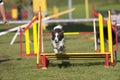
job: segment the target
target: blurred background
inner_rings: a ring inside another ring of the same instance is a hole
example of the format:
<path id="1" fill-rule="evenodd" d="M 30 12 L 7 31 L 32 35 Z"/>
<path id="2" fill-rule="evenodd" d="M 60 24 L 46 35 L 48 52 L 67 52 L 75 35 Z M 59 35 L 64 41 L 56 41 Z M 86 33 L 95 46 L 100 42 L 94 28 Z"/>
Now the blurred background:
<path id="1" fill-rule="evenodd" d="M 106 12 L 110 9 L 113 16 L 115 17 L 119 17 L 120 15 L 120 0 L 4 0 L 6 9 L 6 14 L 8 19 L 13 20 L 31 20 L 34 14 L 35 16 L 39 10 L 39 6 L 41 6 L 42 10 L 44 16 L 47 16 L 58 13 L 64 10 L 66 10 L 73 7 L 77 9 L 71 13 L 66 14 L 59 17 L 56 17 L 56 19 L 70 19 L 74 18 L 72 19 L 79 18 L 92 18 L 92 6 L 94 3 L 95 10 L 99 11 L 100 12 L 105 16 L 107 16 Z M 1 18 L 1 14 L 0 16 Z"/>

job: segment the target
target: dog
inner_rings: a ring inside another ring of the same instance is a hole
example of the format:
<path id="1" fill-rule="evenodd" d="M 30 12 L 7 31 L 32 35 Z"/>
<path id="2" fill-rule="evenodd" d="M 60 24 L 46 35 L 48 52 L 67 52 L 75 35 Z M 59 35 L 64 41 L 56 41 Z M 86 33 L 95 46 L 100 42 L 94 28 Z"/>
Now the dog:
<path id="1" fill-rule="evenodd" d="M 59 25 L 55 26 L 51 32 L 52 32 L 51 35 L 51 42 L 54 49 L 53 48 L 54 52 L 55 53 L 57 53 L 55 54 L 60 53 L 64 53 L 65 48 L 64 43 L 65 42 L 64 33 L 63 26 Z"/>
<path id="2" fill-rule="evenodd" d="M 107 27 L 104 27 L 103 30 L 104 36 L 103 34 L 104 38 L 104 42 L 107 43 L 108 43 L 108 31 Z M 113 45 L 116 44 L 116 34 L 114 30 L 112 28 L 112 39 Z M 100 44 L 100 36 L 99 38 L 100 34 L 98 31 L 96 35 L 97 44 Z"/>

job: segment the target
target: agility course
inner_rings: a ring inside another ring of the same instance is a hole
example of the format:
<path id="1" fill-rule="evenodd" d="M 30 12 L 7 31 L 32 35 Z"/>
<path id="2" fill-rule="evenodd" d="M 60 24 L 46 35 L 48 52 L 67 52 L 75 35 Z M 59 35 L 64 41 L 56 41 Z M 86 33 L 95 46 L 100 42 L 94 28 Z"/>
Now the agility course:
<path id="1" fill-rule="evenodd" d="M 29 56 L 37 54 L 37 52 L 38 50 L 36 49 L 37 48 L 38 41 L 37 41 L 38 39 L 37 40 L 38 36 L 37 36 L 38 35 L 37 32 L 39 32 L 39 31 L 37 31 L 37 28 L 39 25 L 42 25 L 41 22 L 56 17 L 56 16 L 59 16 L 75 10 L 75 8 L 73 8 L 69 10 L 66 10 L 54 15 L 52 15 L 45 18 L 43 20 L 41 16 L 43 15 L 41 14 L 40 17 L 36 16 L 33 17 L 33 20 L 32 19 L 30 23 L 26 24 L 26 27 L 23 29 L 20 27 L 20 44 L 21 46 L 20 46 L 20 52 L 21 54 L 20 55 L 22 56 L 23 55 L 25 56 L 25 55 L 28 56 L 29 55 Z M 33 39 L 34 40 L 34 51 L 32 55 L 30 51 L 30 44 L 29 43 L 30 43 L 30 35 L 29 35 L 29 29 L 31 27 L 31 25 L 33 25 L 33 34 L 35 34 L 33 36 L 34 39 Z M 28 55 L 22 53 L 22 36 L 25 33 L 25 42 L 26 42 L 26 48 L 25 48 L 26 49 L 26 52 L 25 53 L 27 53 Z M 38 26 L 37 25 L 36 23 L 38 23 Z M 39 21 L 41 21 L 39 22 Z M 38 29 L 39 29 L 39 28 Z M 36 42 L 37 42 L 37 43 Z"/>
<path id="2" fill-rule="evenodd" d="M 2 80 L 52 80 L 119 80 L 120 78 L 119 69 L 120 71 L 120 49 L 117 52 L 117 58 L 115 66 L 109 66 L 109 68 L 105 68 L 105 62 L 104 58 L 99 58 L 101 59 L 96 58 L 80 59 L 70 59 L 70 58 L 66 60 L 62 59 L 56 60 L 55 58 L 53 59 L 50 58 L 48 67 L 46 70 L 42 69 L 41 63 L 40 61 L 39 68 L 40 69 L 36 69 L 36 56 L 20 56 L 19 43 L 19 34 L 13 44 L 14 45 L 10 45 L 10 42 L 15 34 L 17 30 L 18 30 L 19 30 L 21 25 L 31 22 L 32 18 L 29 20 L 23 21 L 11 21 L 10 19 L 10 24 L 8 25 L 3 25 L 1 22 L 3 21 L 0 21 L 1 27 L 0 26 L 1 33 L 7 30 L 7 31 L 14 28 L 18 28 L 16 30 L 0 36 L 0 63 L 0 73 L 1 71 L 0 78 Z M 90 4 L 89 5 L 90 12 L 89 17 L 91 18 L 83 18 L 85 17 L 84 8 L 84 4 L 83 4 L 85 0 L 72 0 L 73 1 L 73 5 L 76 9 L 73 13 L 72 19 L 68 19 L 67 15 L 60 16 L 59 19 L 52 19 L 45 21 L 49 24 L 46 28 L 47 32 L 46 30 L 45 33 L 43 29 L 44 47 L 44 52 L 49 53 L 53 53 L 54 56 L 53 49 L 50 42 L 50 35 L 49 31 L 58 23 L 60 23 L 63 27 L 64 25 L 65 31 L 64 29 L 66 36 L 65 34 L 66 42 L 65 41 L 66 48 L 66 54 L 69 53 L 76 53 L 96 52 L 100 51 L 99 49 L 99 45 L 97 45 L 97 49 L 95 52 L 94 47 L 94 37 L 92 33 L 90 34 L 83 34 L 80 32 L 85 31 L 93 31 L 93 25 L 92 23 L 95 19 L 95 23 L 98 30 L 98 17 L 92 18 L 91 5 L 93 0 L 89 0 Z M 118 2 L 117 4 L 111 3 L 107 3 L 106 1 L 112 2 L 117 0 L 103 0 L 105 1 L 98 0 L 94 0 L 95 8 L 96 11 L 106 11 L 107 13 L 107 10 L 112 9 L 119 10 L 120 6 Z M 31 48 L 30 49 L 32 54 L 33 48 L 33 39 L 32 34 L 33 36 L 32 27 L 33 29 L 32 25 L 29 30 L 30 34 L 30 44 Z M 25 34 L 23 34 L 22 39 L 22 43 L 23 53 L 25 53 L 26 55 L 25 42 Z M 68 9 L 68 8 L 65 4 L 57 7 L 60 7 L 60 11 Z M 60 4 L 59 2 L 66 1 L 68 0 L 52 0 L 55 1 L 59 1 L 58 4 L 56 2 L 56 6 Z M 48 11 L 50 14 L 48 15 L 51 15 L 52 9 L 51 11 L 52 8 L 48 6 Z M 75 34 L 70 31 L 76 31 L 77 33 Z M 5 2 L 11 2 L 15 0 L 10 1 L 5 0 Z M 119 24 L 120 23 L 117 23 L 117 28 Z M 104 23 L 104 24 L 106 28 L 106 23 Z M 120 43 L 117 45 L 120 47 Z M 74 3 L 78 1 L 77 4 Z M 70 22 L 71 24 L 66 24 Z M 107 17 L 104 19 L 107 20 Z M 71 33 L 69 35 L 68 31 L 69 32 Z M 28 1 L 30 0 L 26 0 L 24 1 Z M 47 0 L 50 2 L 51 0 Z M 106 44 L 105 42 L 105 46 L 107 46 Z M 110 63 L 110 59 L 109 57 L 109 61 Z M 114 18 L 111 19 L 114 20 Z M 105 50 L 108 51 L 108 49 Z"/>
<path id="3" fill-rule="evenodd" d="M 103 30 L 103 18 L 101 14 L 99 13 L 98 15 L 99 19 L 99 23 L 100 37 L 100 43 L 101 41 L 100 46 L 100 52 L 94 52 L 96 51 L 92 52 L 88 52 L 80 53 L 82 52 L 74 53 L 76 52 L 71 53 L 70 54 L 68 50 L 68 53 L 62 54 L 47 53 L 43 52 L 39 54 L 43 56 L 41 56 L 41 60 L 43 67 L 43 69 L 46 69 L 47 65 L 47 60 L 54 59 L 62 60 L 66 59 L 64 60 L 69 59 L 67 60 L 72 59 L 104 59 L 105 61 L 105 66 L 108 67 L 109 65 L 109 60 L 110 58 L 110 62 L 113 67 L 114 65 L 114 60 L 115 56 L 114 58 L 115 52 L 113 49 L 112 39 L 111 28 L 111 22 L 110 15 L 110 11 L 108 11 L 108 16 L 109 14 L 107 23 L 108 29 L 108 49 L 107 53 L 106 50 L 104 40 L 103 33 L 104 35 Z M 43 48 L 43 46 L 39 46 L 41 47 L 42 50 Z M 42 41 L 41 42 L 42 44 Z"/>
<path id="4" fill-rule="evenodd" d="M 46 37 L 43 36 L 44 34 L 42 27 L 42 19 L 41 12 L 39 12 L 39 16 L 37 18 L 36 16 L 34 17 L 30 24 L 27 25 L 25 29 L 21 30 L 20 31 L 20 55 L 23 56 L 36 56 L 37 54 L 36 64 L 36 68 L 38 68 L 40 64 L 42 65 L 42 69 L 47 69 L 47 65 L 49 60 L 53 59 L 54 61 L 54 59 L 59 60 L 69 60 L 73 59 L 71 60 L 88 59 L 86 60 L 91 59 L 95 59 L 93 60 L 98 59 L 98 60 L 100 59 L 105 60 L 105 66 L 108 67 L 110 65 L 114 66 L 115 62 L 115 57 L 114 57 L 116 53 L 116 51 L 113 46 L 112 41 L 111 26 L 112 28 L 110 11 L 108 11 L 108 18 L 107 22 L 108 32 L 108 43 L 105 47 L 104 39 L 103 34 L 104 36 L 103 29 L 104 19 L 102 15 L 99 12 L 98 14 L 99 22 L 98 20 L 99 24 L 100 40 L 100 46 L 98 51 L 95 51 L 93 48 L 93 51 L 86 52 L 82 52 L 75 50 L 69 51 L 67 48 L 66 51 L 66 52 L 62 54 L 57 54 L 53 53 L 52 47 L 49 38 L 50 40 L 50 36 L 46 38 Z M 30 26 L 32 22 L 34 26 L 33 27 L 33 31 L 32 33 L 34 37 L 33 38 L 33 44 L 32 46 L 34 50 L 33 49 L 33 53 L 30 48 L 31 43 L 29 31 L 30 30 Z M 27 45 L 23 45 L 27 47 L 24 48 L 26 52 L 22 52 L 24 51 L 23 49 L 22 40 L 23 42 L 22 38 L 24 37 L 23 35 L 25 32 L 25 44 Z M 36 21 L 38 18 L 38 26 L 36 26 Z M 83 46 L 83 41 L 81 45 L 81 43 L 76 43 Z M 70 33 L 69 33 L 67 33 L 72 35 L 74 35 Z M 67 47 L 66 45 L 66 48 L 69 47 L 68 45 Z M 70 47 L 74 47 L 75 46 L 70 46 Z M 49 48 L 48 52 L 46 49 L 48 49 Z M 73 33 L 75 34 L 79 34 L 77 33 Z M 48 41 L 46 44 L 47 39 Z M 93 40 L 91 43 L 94 42 Z M 68 42 L 68 40 L 65 41 Z M 94 38 L 94 35 L 93 36 Z M 112 64 L 109 64 L 110 63 Z"/>

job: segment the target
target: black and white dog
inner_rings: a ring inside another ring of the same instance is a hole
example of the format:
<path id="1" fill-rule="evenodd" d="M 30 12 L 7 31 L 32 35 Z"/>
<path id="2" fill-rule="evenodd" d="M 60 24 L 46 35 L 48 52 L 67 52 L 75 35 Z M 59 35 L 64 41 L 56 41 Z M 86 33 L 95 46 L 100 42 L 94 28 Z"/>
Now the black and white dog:
<path id="1" fill-rule="evenodd" d="M 54 50 L 53 48 L 54 52 L 55 53 L 64 53 L 64 47 L 65 49 L 64 44 L 65 41 L 64 36 L 64 31 L 62 26 L 60 25 L 58 25 L 54 27 L 52 31 L 51 38 L 51 42 L 53 46 Z"/>

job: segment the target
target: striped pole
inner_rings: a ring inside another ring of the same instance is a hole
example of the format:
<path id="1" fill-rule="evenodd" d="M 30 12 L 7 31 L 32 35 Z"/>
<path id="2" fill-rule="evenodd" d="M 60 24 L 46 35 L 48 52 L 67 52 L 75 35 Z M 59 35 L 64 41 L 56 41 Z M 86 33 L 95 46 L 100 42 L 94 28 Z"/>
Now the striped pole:
<path id="1" fill-rule="evenodd" d="M 103 18 L 101 14 L 100 13 L 98 14 L 99 20 L 99 26 L 100 38 L 100 47 L 101 53 L 103 53 L 104 55 L 105 52 L 104 39 L 103 26 Z"/>

